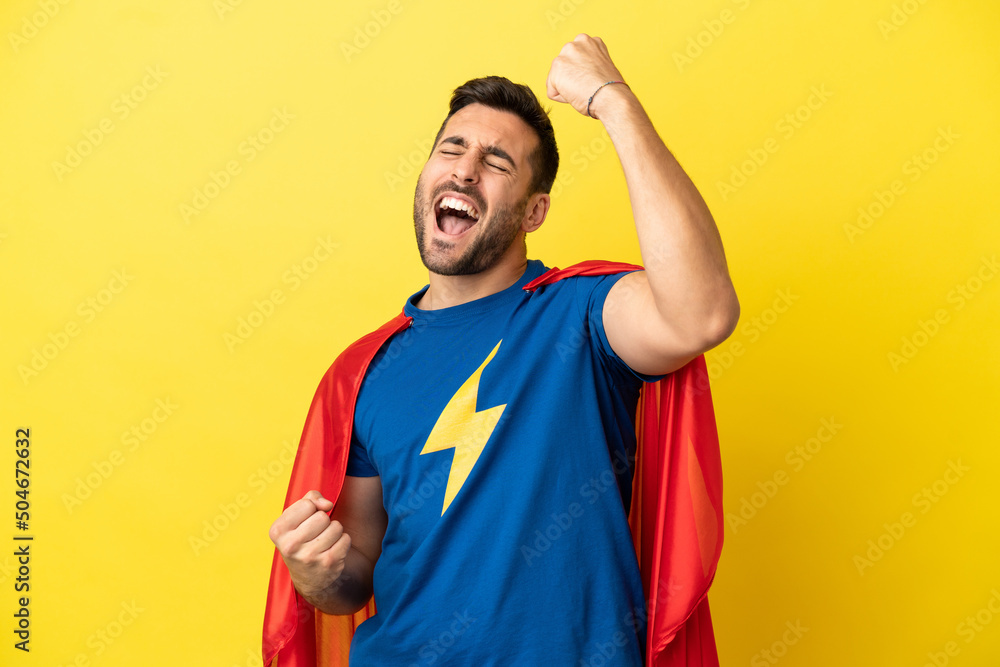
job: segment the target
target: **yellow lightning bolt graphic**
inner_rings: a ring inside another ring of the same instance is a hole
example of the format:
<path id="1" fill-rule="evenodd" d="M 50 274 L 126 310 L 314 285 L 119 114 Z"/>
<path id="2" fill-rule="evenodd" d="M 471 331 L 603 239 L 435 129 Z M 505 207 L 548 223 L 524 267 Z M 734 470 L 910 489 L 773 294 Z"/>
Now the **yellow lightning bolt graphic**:
<path id="1" fill-rule="evenodd" d="M 432 430 L 420 454 L 441 451 L 454 448 L 454 456 L 445 492 L 442 511 L 443 515 L 471 472 L 504 411 L 506 404 L 496 406 L 477 413 L 476 408 L 480 378 L 484 369 L 500 348 L 501 339 L 476 371 L 464 382 L 445 407 Z"/>

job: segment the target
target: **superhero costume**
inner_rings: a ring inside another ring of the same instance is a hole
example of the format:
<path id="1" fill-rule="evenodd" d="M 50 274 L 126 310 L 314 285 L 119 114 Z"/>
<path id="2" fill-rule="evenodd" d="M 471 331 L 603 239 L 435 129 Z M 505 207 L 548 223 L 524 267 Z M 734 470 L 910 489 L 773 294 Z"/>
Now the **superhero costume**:
<path id="1" fill-rule="evenodd" d="M 373 358 L 356 401 L 348 477 L 378 476 L 388 522 L 372 578 L 377 614 L 358 628 L 350 646 L 350 664 L 423 667 L 443 665 L 494 667 L 547 664 L 556 655 L 564 665 L 602 664 L 606 667 L 642 667 L 644 593 L 627 519 L 635 441 L 634 416 L 641 384 L 662 377 L 637 375 L 614 351 L 606 337 L 603 314 L 607 294 L 626 273 L 572 278 L 529 293 L 522 288 L 547 270 L 542 261 L 530 260 L 519 278 L 504 290 L 447 308 L 424 310 L 417 307 L 426 287 L 407 299 L 403 313 L 413 319 L 410 327 L 394 336 Z"/>
<path id="2" fill-rule="evenodd" d="M 648 624 L 647 665 L 717 665 L 706 595 L 722 545 L 721 480 L 717 441 L 703 358 L 699 358 L 656 384 L 645 386 L 635 422 L 640 444 L 633 487 L 630 521 L 647 599 Z M 311 406 L 290 483 L 286 506 L 299 499 L 308 489 L 317 488 L 329 499 L 339 496 L 353 427 L 354 402 L 371 358 L 390 337 L 409 326 L 409 320 L 401 315 L 348 348 L 325 375 Z M 295 593 L 280 555 L 275 554 L 265 622 L 264 649 L 265 665 L 277 654 L 280 667 L 345 664 L 350 631 L 372 611 L 371 606 L 353 617 L 332 617 L 315 611 Z M 563 271 L 552 270 L 524 287 L 528 292 L 572 275 L 600 275 L 639 269 L 629 265 L 588 262 Z"/>

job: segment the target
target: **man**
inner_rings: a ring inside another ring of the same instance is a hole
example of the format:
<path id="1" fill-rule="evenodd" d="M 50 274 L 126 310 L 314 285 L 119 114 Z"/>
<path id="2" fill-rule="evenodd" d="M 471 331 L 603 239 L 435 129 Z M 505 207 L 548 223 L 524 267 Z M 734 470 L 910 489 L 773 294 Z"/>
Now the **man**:
<path id="1" fill-rule="evenodd" d="M 625 174 L 645 271 L 579 276 L 541 285 L 546 267 L 527 259 L 525 237 L 544 223 L 559 160 L 551 125 L 531 91 L 498 77 L 473 80 L 458 88 L 416 187 L 413 216 L 420 257 L 429 271 L 429 285 L 406 301 L 404 326 L 379 348 L 356 395 L 345 478 L 336 500 L 313 489 L 288 506 L 269 531 L 299 596 L 325 614 L 350 615 L 366 607 L 373 593 L 377 614 L 356 628 L 349 659 L 356 665 L 643 664 L 645 597 L 628 524 L 636 400 L 642 385 L 678 369 L 727 338 L 736 325 L 738 305 L 716 226 L 701 196 L 664 145 L 600 39 L 579 34 L 552 63 L 547 82 L 547 96 L 605 124 Z M 315 402 L 302 441 L 315 429 Z"/>

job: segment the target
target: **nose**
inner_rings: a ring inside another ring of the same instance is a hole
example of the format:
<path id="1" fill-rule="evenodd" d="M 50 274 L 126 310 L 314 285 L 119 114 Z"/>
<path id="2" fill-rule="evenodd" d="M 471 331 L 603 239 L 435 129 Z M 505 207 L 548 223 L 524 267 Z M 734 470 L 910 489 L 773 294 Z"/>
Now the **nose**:
<path id="1" fill-rule="evenodd" d="M 474 151 L 468 150 L 453 163 L 453 177 L 459 181 L 470 184 L 478 182 L 479 178 L 480 161 Z"/>

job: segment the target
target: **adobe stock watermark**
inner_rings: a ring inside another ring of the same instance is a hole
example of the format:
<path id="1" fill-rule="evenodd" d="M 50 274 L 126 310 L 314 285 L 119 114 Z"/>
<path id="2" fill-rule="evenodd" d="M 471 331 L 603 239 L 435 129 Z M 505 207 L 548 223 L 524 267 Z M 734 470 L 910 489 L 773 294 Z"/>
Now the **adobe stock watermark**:
<path id="1" fill-rule="evenodd" d="M 619 651 L 641 636 L 648 623 L 650 609 L 659 607 L 667 600 L 681 593 L 685 588 L 669 577 L 664 576 L 659 578 L 656 590 L 649 592 L 642 606 L 633 608 L 621 617 L 618 628 L 610 635 L 600 638 L 594 638 L 594 647 L 590 654 L 577 663 L 577 667 L 605 667 L 613 662 Z"/>
<path id="2" fill-rule="evenodd" d="M 310 605 L 295 605 L 293 612 L 284 616 L 280 625 L 272 635 L 281 638 L 290 636 L 289 632 L 294 632 L 297 626 L 301 623 L 314 620 L 314 608 Z M 256 644 L 255 648 L 247 651 L 248 659 L 243 666 L 235 664 L 231 667 L 259 667 L 262 663 L 261 648 L 264 653 L 276 655 L 284 643 L 271 641 L 271 634 L 265 634 L 263 646 Z M 273 662 L 267 667 L 275 667 Z"/>
<path id="3" fill-rule="evenodd" d="M 807 439 L 804 443 L 797 445 L 786 452 L 784 460 L 791 468 L 791 474 L 784 468 L 777 469 L 766 479 L 756 482 L 757 489 L 748 496 L 741 496 L 738 512 L 726 512 L 726 523 L 734 534 L 738 534 L 740 528 L 745 526 L 762 511 L 781 489 L 789 483 L 795 473 L 799 472 L 820 453 L 826 444 L 830 443 L 837 434 L 843 429 L 843 425 L 837 422 L 835 417 L 822 418 L 814 436 Z"/>
<path id="4" fill-rule="evenodd" d="M 212 544 L 240 518 L 245 510 L 276 481 L 286 482 L 285 471 L 289 469 L 294 462 L 297 446 L 292 440 L 284 440 L 282 448 L 277 455 L 266 464 L 259 467 L 249 475 L 246 481 L 247 490 L 240 491 L 231 500 L 218 504 L 218 511 L 210 518 L 203 521 L 199 533 L 188 535 L 188 542 L 196 557 L 200 556 L 202 552 Z"/>
<path id="5" fill-rule="evenodd" d="M 61 499 L 68 513 L 71 514 L 113 475 L 127 460 L 127 455 L 136 452 L 180 406 L 175 403 L 168 397 L 155 399 L 153 408 L 149 415 L 123 432 L 120 438 L 122 449 L 113 449 L 107 457 L 91 463 L 93 470 L 82 477 L 76 477 L 73 493 L 63 493 Z"/>
<path id="6" fill-rule="evenodd" d="M 21 46 L 25 45 L 32 39 L 61 11 L 61 7 L 69 4 L 69 0 L 40 0 L 37 4 L 38 10 L 22 18 L 20 29 L 17 33 L 8 31 L 8 40 L 15 54 L 19 53 Z"/>
<path id="7" fill-rule="evenodd" d="M 735 12 L 729 8 L 722 9 L 718 17 L 701 21 L 704 28 L 694 35 L 688 37 L 685 48 L 681 51 L 674 51 L 672 55 L 679 72 L 683 73 L 685 69 L 690 66 L 721 36 L 728 26 L 734 23 L 742 11 L 746 10 L 751 5 L 751 0 L 731 0 L 740 12 Z"/>
<path id="8" fill-rule="evenodd" d="M 435 498 L 439 506 L 440 500 L 439 491 L 444 488 L 447 484 L 452 465 L 452 458 L 443 461 L 438 468 L 425 472 L 417 485 L 392 505 L 391 514 L 400 520 L 409 517 L 421 509 L 429 502 L 433 503 Z M 491 435 L 484 429 L 478 432 L 466 434 L 465 439 L 469 441 L 477 440 L 484 436 Z M 464 444 L 463 442 L 456 442 L 456 449 Z"/>
<path id="9" fill-rule="evenodd" d="M 948 308 L 938 308 L 929 319 L 919 319 L 916 328 L 908 335 L 902 336 L 900 347 L 887 353 L 887 360 L 892 370 L 897 373 L 901 367 L 907 364 L 939 334 L 943 326 L 951 321 L 952 313 L 962 310 L 968 302 L 975 298 L 985 285 L 994 279 L 1000 270 L 995 254 L 990 257 L 982 257 L 978 269 L 965 280 L 955 285 L 945 296 L 946 303 L 952 306 L 950 313 Z"/>
<path id="10" fill-rule="evenodd" d="M 897 521 L 883 523 L 884 531 L 875 538 L 867 541 L 867 549 L 861 554 L 854 555 L 852 561 L 860 576 L 864 576 L 866 570 L 882 559 L 905 535 L 908 531 L 915 527 L 920 517 L 909 510 L 902 513 Z M 930 484 L 921 488 L 910 500 L 914 509 L 919 510 L 919 515 L 926 514 L 972 469 L 962 464 L 961 459 L 947 461 L 947 467 L 942 476 Z"/>
<path id="11" fill-rule="evenodd" d="M 111 114 L 102 118 L 94 127 L 82 130 L 83 138 L 75 143 L 66 145 L 63 162 L 56 160 L 51 163 L 58 182 L 62 182 L 66 176 L 83 164 L 84 159 L 91 155 L 97 147 L 103 143 L 106 137 L 115 131 L 120 123 L 130 116 L 147 98 L 151 92 L 157 89 L 169 74 L 156 65 L 146 67 L 146 73 L 140 81 L 130 89 L 117 97 L 110 107 Z"/>
<path id="12" fill-rule="evenodd" d="M 407 179 L 421 171 L 429 156 L 433 147 L 435 134 L 420 140 L 414 140 L 415 150 L 410 150 L 407 154 L 398 156 L 395 172 L 385 171 L 384 176 L 388 189 L 392 192 Z"/>
<path id="13" fill-rule="evenodd" d="M 550 195 L 553 199 L 558 198 L 566 186 L 573 184 L 576 176 L 583 173 L 613 145 L 606 133 L 578 146 L 571 152 L 563 154 L 560 170 L 553 184 Z M 408 179 L 421 171 L 431 152 L 435 135 L 431 135 L 422 140 L 414 140 L 415 149 L 398 156 L 395 171 L 384 171 L 383 176 L 391 193 Z"/>
<path id="14" fill-rule="evenodd" d="M 519 550 L 527 565 L 531 568 L 535 561 L 551 549 L 553 545 L 576 526 L 580 525 L 588 507 L 592 506 L 609 490 L 619 494 L 618 477 L 631 469 L 631 463 L 620 450 L 612 456 L 611 467 L 581 484 L 578 490 L 579 500 L 572 501 L 561 511 L 552 513 L 543 519 L 544 525 L 536 529 L 532 535 L 520 545 Z"/>
<path id="15" fill-rule="evenodd" d="M 739 190 L 781 149 L 781 143 L 773 136 L 768 136 L 760 146 L 746 150 L 747 158 L 738 163 L 730 165 L 730 174 L 728 180 L 716 180 L 716 187 L 724 202 Z M 785 142 L 789 140 L 829 101 L 833 94 L 825 84 L 811 86 L 805 102 L 790 112 L 785 113 L 774 125 L 775 130 Z"/>
<path id="16" fill-rule="evenodd" d="M 113 272 L 111 278 L 105 286 L 92 296 L 88 297 L 79 303 L 75 311 L 79 319 L 71 318 L 56 331 L 48 333 L 46 342 L 32 349 L 28 364 L 19 364 L 17 369 L 22 382 L 26 386 L 52 363 L 70 344 L 72 340 L 82 332 L 84 326 L 93 322 L 116 298 L 131 282 L 135 277 L 127 274 L 125 268 Z"/>
<path id="17" fill-rule="evenodd" d="M 967 645 L 973 642 L 979 634 L 985 630 L 1000 613 L 1000 590 L 994 587 L 990 592 L 990 596 L 984 605 L 973 614 L 968 615 L 957 624 L 954 632 Z M 950 640 L 945 642 L 941 650 L 927 652 L 927 660 L 922 667 L 945 667 L 950 663 L 952 658 L 957 657 L 961 652 L 962 647 L 957 640 Z"/>
<path id="18" fill-rule="evenodd" d="M 341 41 L 339 47 L 347 62 L 349 63 L 370 45 L 391 23 L 404 9 L 400 0 L 391 0 L 382 8 L 370 10 L 371 19 L 360 26 L 355 26 L 353 38 L 350 42 Z"/>
<path id="19" fill-rule="evenodd" d="M 273 316 L 278 306 L 286 302 L 288 296 L 282 288 L 274 288 L 262 299 L 254 299 L 253 306 L 247 314 L 239 317 L 235 330 L 223 332 L 223 340 L 231 355 Z M 333 251 L 339 248 L 339 244 L 333 243 L 329 234 L 326 238 L 317 237 L 316 244 L 311 252 L 288 268 L 282 275 L 282 284 L 287 286 L 288 293 L 295 292 L 318 271 L 320 267 L 332 257 Z"/>
<path id="20" fill-rule="evenodd" d="M 634 630 L 630 632 L 622 629 L 617 629 L 604 641 L 596 640 L 593 651 L 585 658 L 581 658 L 577 665 L 581 667 L 603 667 L 615 663 L 611 662 L 617 657 L 620 651 L 631 644 L 635 644 L 637 640 Z M 626 655 L 632 652 L 626 650 Z"/>
<path id="21" fill-rule="evenodd" d="M 179 212 L 185 224 L 190 224 L 192 218 L 203 213 L 220 194 L 232 184 L 234 178 L 243 172 L 244 165 L 254 161 L 288 126 L 290 121 L 297 117 L 284 107 L 281 109 L 273 108 L 271 117 L 264 126 L 254 133 L 249 135 L 237 146 L 237 154 L 243 159 L 229 159 L 220 170 L 210 170 L 208 179 L 203 186 L 194 188 L 192 200 L 179 203 Z"/>
<path id="22" fill-rule="evenodd" d="M 705 355 L 709 379 L 716 380 L 736 364 L 736 360 L 745 354 L 748 347 L 760 340 L 801 297 L 787 287 L 777 289 L 772 304 L 756 315 L 749 318 L 741 318 L 746 322 L 737 329 L 742 339 L 731 338 L 724 344 L 710 351 Z"/>
<path id="23" fill-rule="evenodd" d="M 240 663 L 233 663 L 232 667 L 264 667 L 263 664 L 260 648 L 247 648 L 245 652 L 245 659 Z"/>
<path id="24" fill-rule="evenodd" d="M 858 215 L 854 223 L 844 223 L 843 228 L 849 242 L 854 243 L 856 238 L 869 230 L 908 190 L 903 178 L 895 178 L 885 190 L 876 189 L 873 193 L 872 199 L 865 205 L 858 207 Z M 960 136 L 949 127 L 938 127 L 936 136 L 928 147 L 906 159 L 901 165 L 902 175 L 908 177 L 909 183 L 916 183 L 940 159 L 941 155 L 949 150 Z"/>
<path id="25" fill-rule="evenodd" d="M 579 667 L 603 667 L 621 662 L 615 659 L 621 650 L 641 636 L 648 623 L 650 609 L 661 608 L 665 602 L 681 594 L 688 594 L 687 586 L 682 585 L 668 575 L 659 578 L 656 590 L 648 593 L 642 606 L 635 607 L 621 617 L 618 629 L 603 638 L 593 638 L 594 647 L 587 657 L 581 659 L 575 664 Z M 801 628 L 800 623 L 796 626 L 788 625 L 793 631 L 797 628 L 803 634 L 809 628 Z"/>
<path id="26" fill-rule="evenodd" d="M 561 362 L 565 363 L 568 359 L 572 359 L 573 353 L 579 350 L 591 340 L 591 335 L 587 320 L 563 329 L 559 340 L 555 342 L 554 348 Z"/>
<path id="27" fill-rule="evenodd" d="M 743 323 L 725 343 L 706 353 L 705 357 L 708 380 L 717 380 L 736 364 L 736 360 L 745 354 L 749 346 L 761 339 L 801 297 L 788 287 L 777 289 L 772 303 L 754 316 L 740 318 Z M 568 328 L 566 337 L 556 341 L 555 351 L 564 362 L 574 352 L 590 340 L 590 336 L 585 324 L 577 328 Z M 614 316 L 613 310 L 609 310 L 606 316 Z M 708 389 L 707 385 L 698 389 Z M 742 337 L 737 339 L 736 332 Z"/>
<path id="28" fill-rule="evenodd" d="M 61 663 L 56 667 L 90 667 L 93 660 L 100 657 L 117 642 L 127 629 L 133 625 L 141 614 L 145 612 L 145 608 L 139 607 L 134 599 L 130 602 L 121 602 L 121 608 L 113 619 L 89 635 L 85 641 L 85 646 L 90 650 L 86 652 L 79 652 L 66 664 Z"/>
<path id="29" fill-rule="evenodd" d="M 583 173 L 607 151 L 609 147 L 613 148 L 612 142 L 606 134 L 602 134 L 579 146 L 570 153 L 567 160 L 561 167 L 553 184 L 550 194 L 552 199 L 558 198 L 566 187 L 574 183 L 575 177 Z M 566 168 L 572 165 L 572 169 Z"/>
<path id="30" fill-rule="evenodd" d="M 554 32 L 558 25 L 564 22 L 577 11 L 578 8 L 586 2 L 586 0 L 562 0 L 553 8 L 546 8 L 544 15 L 550 27 Z"/>
<path id="31" fill-rule="evenodd" d="M 770 646 L 759 651 L 750 658 L 751 667 L 766 667 L 777 664 L 781 659 L 787 655 L 790 647 L 795 646 L 810 629 L 803 626 L 799 618 L 794 623 L 786 621 L 784 630 L 780 639 L 773 642 Z"/>
<path id="32" fill-rule="evenodd" d="M 406 336 L 397 334 L 391 338 L 385 348 L 385 352 L 378 361 L 371 364 L 366 375 L 366 381 L 373 381 L 389 368 L 395 360 L 399 358 L 414 341 L 413 336 Z M 406 332 L 419 333 L 425 330 L 436 318 L 435 311 L 426 311 L 424 317 L 410 325 Z"/>
<path id="33" fill-rule="evenodd" d="M 17 564 L 11 561 L 10 556 L 5 556 L 3 561 L 0 565 L 0 584 L 5 584 L 12 575 L 17 574 L 18 568 Z"/>
<path id="34" fill-rule="evenodd" d="M 928 0 L 904 0 L 900 3 L 893 4 L 892 10 L 888 18 L 881 18 L 877 21 L 876 25 L 885 40 L 889 39 L 891 34 L 896 32 L 908 22 L 921 8 Z"/>
<path id="35" fill-rule="evenodd" d="M 453 619 L 448 628 L 444 630 L 434 638 L 429 640 L 420 646 L 417 651 L 419 661 L 410 663 L 409 667 L 422 667 L 432 665 L 439 660 L 455 645 L 459 638 L 467 632 L 468 628 L 476 622 L 479 618 L 470 616 L 467 609 L 460 613 L 456 611 L 452 615 Z"/>
<path id="36" fill-rule="evenodd" d="M 212 6 L 216 13 L 220 21 L 224 21 L 227 15 L 234 11 L 243 4 L 244 0 L 213 0 Z"/>

